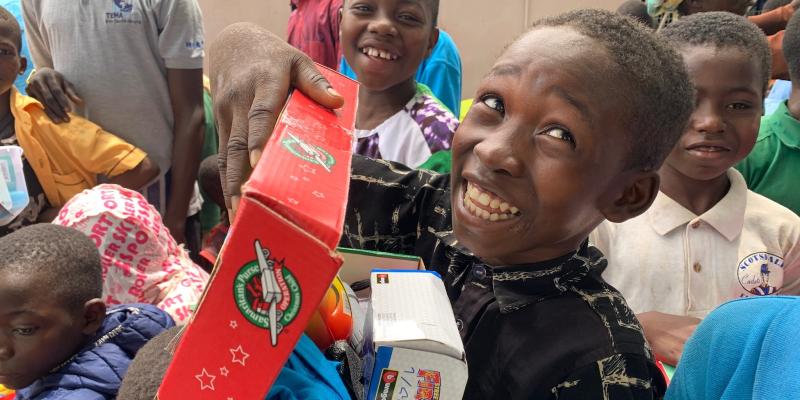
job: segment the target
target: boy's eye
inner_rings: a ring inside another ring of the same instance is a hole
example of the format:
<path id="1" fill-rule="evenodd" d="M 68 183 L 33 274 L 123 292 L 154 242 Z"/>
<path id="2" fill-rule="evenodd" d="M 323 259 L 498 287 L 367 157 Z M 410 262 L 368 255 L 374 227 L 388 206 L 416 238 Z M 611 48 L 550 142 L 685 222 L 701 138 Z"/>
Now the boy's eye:
<path id="1" fill-rule="evenodd" d="M 362 13 L 366 13 L 371 11 L 371 9 L 368 5 L 364 4 L 355 4 L 351 6 L 351 9 L 357 12 Z"/>
<path id="2" fill-rule="evenodd" d="M 398 16 L 398 20 L 405 22 L 418 23 L 422 22 L 420 18 L 414 15 L 410 14 L 402 14 Z"/>
<path id="3" fill-rule="evenodd" d="M 12 329 L 12 333 L 22 336 L 30 336 L 34 334 L 39 329 L 36 327 L 18 327 Z"/>
<path id="4" fill-rule="evenodd" d="M 503 101 L 499 97 L 492 95 L 484 95 L 480 101 L 488 107 L 499 112 L 499 113 L 503 114 L 505 113 L 505 109 Z"/>
<path id="5" fill-rule="evenodd" d="M 566 141 L 570 143 L 574 146 L 575 142 L 573 135 L 565 129 L 557 127 L 552 127 L 554 128 L 549 128 L 545 130 L 540 133 L 546 135 L 562 140 Z"/>
<path id="6" fill-rule="evenodd" d="M 0 55 L 11 55 L 14 53 L 10 50 L 6 49 L 0 49 Z"/>
<path id="7" fill-rule="evenodd" d="M 736 102 L 738 103 L 733 103 L 728 105 L 727 108 L 734 110 L 746 110 L 752 108 L 750 104 L 741 102 Z"/>

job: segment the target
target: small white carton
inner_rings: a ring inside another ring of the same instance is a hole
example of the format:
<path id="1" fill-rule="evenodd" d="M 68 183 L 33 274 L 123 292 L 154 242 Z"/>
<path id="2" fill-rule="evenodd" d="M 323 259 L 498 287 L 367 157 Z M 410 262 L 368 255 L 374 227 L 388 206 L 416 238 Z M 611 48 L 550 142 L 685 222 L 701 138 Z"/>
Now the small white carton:
<path id="1" fill-rule="evenodd" d="M 404 399 L 457 400 L 462 399 L 467 381 L 468 371 L 463 345 L 457 329 L 453 312 L 440 276 L 432 271 L 398 270 L 374 270 L 371 274 L 371 302 L 367 325 L 368 353 L 365 358 L 365 376 L 368 380 L 365 388 L 368 400 L 397 400 Z"/>

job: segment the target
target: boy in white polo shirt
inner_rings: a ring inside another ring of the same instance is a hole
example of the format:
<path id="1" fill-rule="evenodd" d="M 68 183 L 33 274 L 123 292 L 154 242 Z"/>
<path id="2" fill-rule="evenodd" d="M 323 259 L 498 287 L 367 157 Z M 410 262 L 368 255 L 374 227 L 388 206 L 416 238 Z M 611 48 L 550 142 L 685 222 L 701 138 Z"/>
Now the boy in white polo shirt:
<path id="1" fill-rule="evenodd" d="M 749 153 L 755 142 L 762 113 L 762 101 L 770 74 L 770 53 L 766 40 L 760 30 L 744 18 L 727 13 L 703 13 L 683 18 L 662 30 L 662 34 L 676 46 L 683 57 L 696 90 L 696 106 L 682 137 L 660 171 L 661 190 L 648 212 L 621 224 L 603 223 L 592 235 L 592 241 L 608 258 L 609 266 L 602 276 L 622 293 L 641 321 L 648 339 L 659 358 L 673 365 L 678 361 L 685 341 L 703 317 L 726 300 L 742 297 L 780 293 L 800 295 L 800 217 L 777 203 L 748 190 L 742 175 L 732 167 Z"/>

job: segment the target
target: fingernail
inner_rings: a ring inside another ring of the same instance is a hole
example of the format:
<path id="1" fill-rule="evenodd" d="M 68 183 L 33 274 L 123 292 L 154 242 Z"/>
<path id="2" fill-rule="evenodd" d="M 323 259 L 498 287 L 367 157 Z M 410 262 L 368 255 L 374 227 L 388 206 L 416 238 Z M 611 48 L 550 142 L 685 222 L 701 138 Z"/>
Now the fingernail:
<path id="1" fill-rule="evenodd" d="M 250 160 L 250 164 L 252 168 L 255 168 L 261 156 L 262 152 L 261 150 L 257 149 L 253 150 L 251 150 L 249 154 Z"/>
<path id="2" fill-rule="evenodd" d="M 338 97 L 342 97 L 341 94 L 332 87 L 328 87 L 327 90 L 328 93 L 333 96 Z"/>

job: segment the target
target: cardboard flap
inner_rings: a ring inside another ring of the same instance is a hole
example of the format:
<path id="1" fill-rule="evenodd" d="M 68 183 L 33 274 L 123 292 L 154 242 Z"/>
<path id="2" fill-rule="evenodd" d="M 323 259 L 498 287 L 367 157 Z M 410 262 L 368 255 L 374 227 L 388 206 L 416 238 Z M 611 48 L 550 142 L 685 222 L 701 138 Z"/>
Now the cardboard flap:
<path id="1" fill-rule="evenodd" d="M 346 283 L 351 284 L 358 281 L 370 278 L 370 274 L 373 269 L 412 270 L 425 270 L 425 266 L 423 261 L 419 257 L 399 254 L 365 250 L 346 248 L 338 248 L 337 251 L 342 255 L 344 262 L 338 276 Z"/>
<path id="2" fill-rule="evenodd" d="M 395 347 L 434 351 L 441 354 L 445 354 L 457 359 L 462 359 L 464 352 L 463 344 L 456 327 L 452 309 L 441 278 L 435 273 L 420 271 L 385 271 L 377 270 L 372 272 L 372 293 L 371 297 L 372 319 L 372 339 L 375 344 L 391 344 Z"/>
<path id="3" fill-rule="evenodd" d="M 353 139 L 352 132 L 354 128 L 357 85 L 347 78 L 326 69 L 323 73 L 331 83 L 348 101 L 345 108 L 338 110 L 326 110 L 299 91 L 295 91 L 281 114 L 278 124 L 264 149 L 264 154 L 270 154 L 269 160 L 258 164 L 244 190 L 244 195 L 257 199 L 321 240 L 332 249 L 339 243 L 346 209 L 341 205 L 346 203 L 348 191 Z M 342 132 L 347 134 L 331 135 L 331 131 Z"/>

